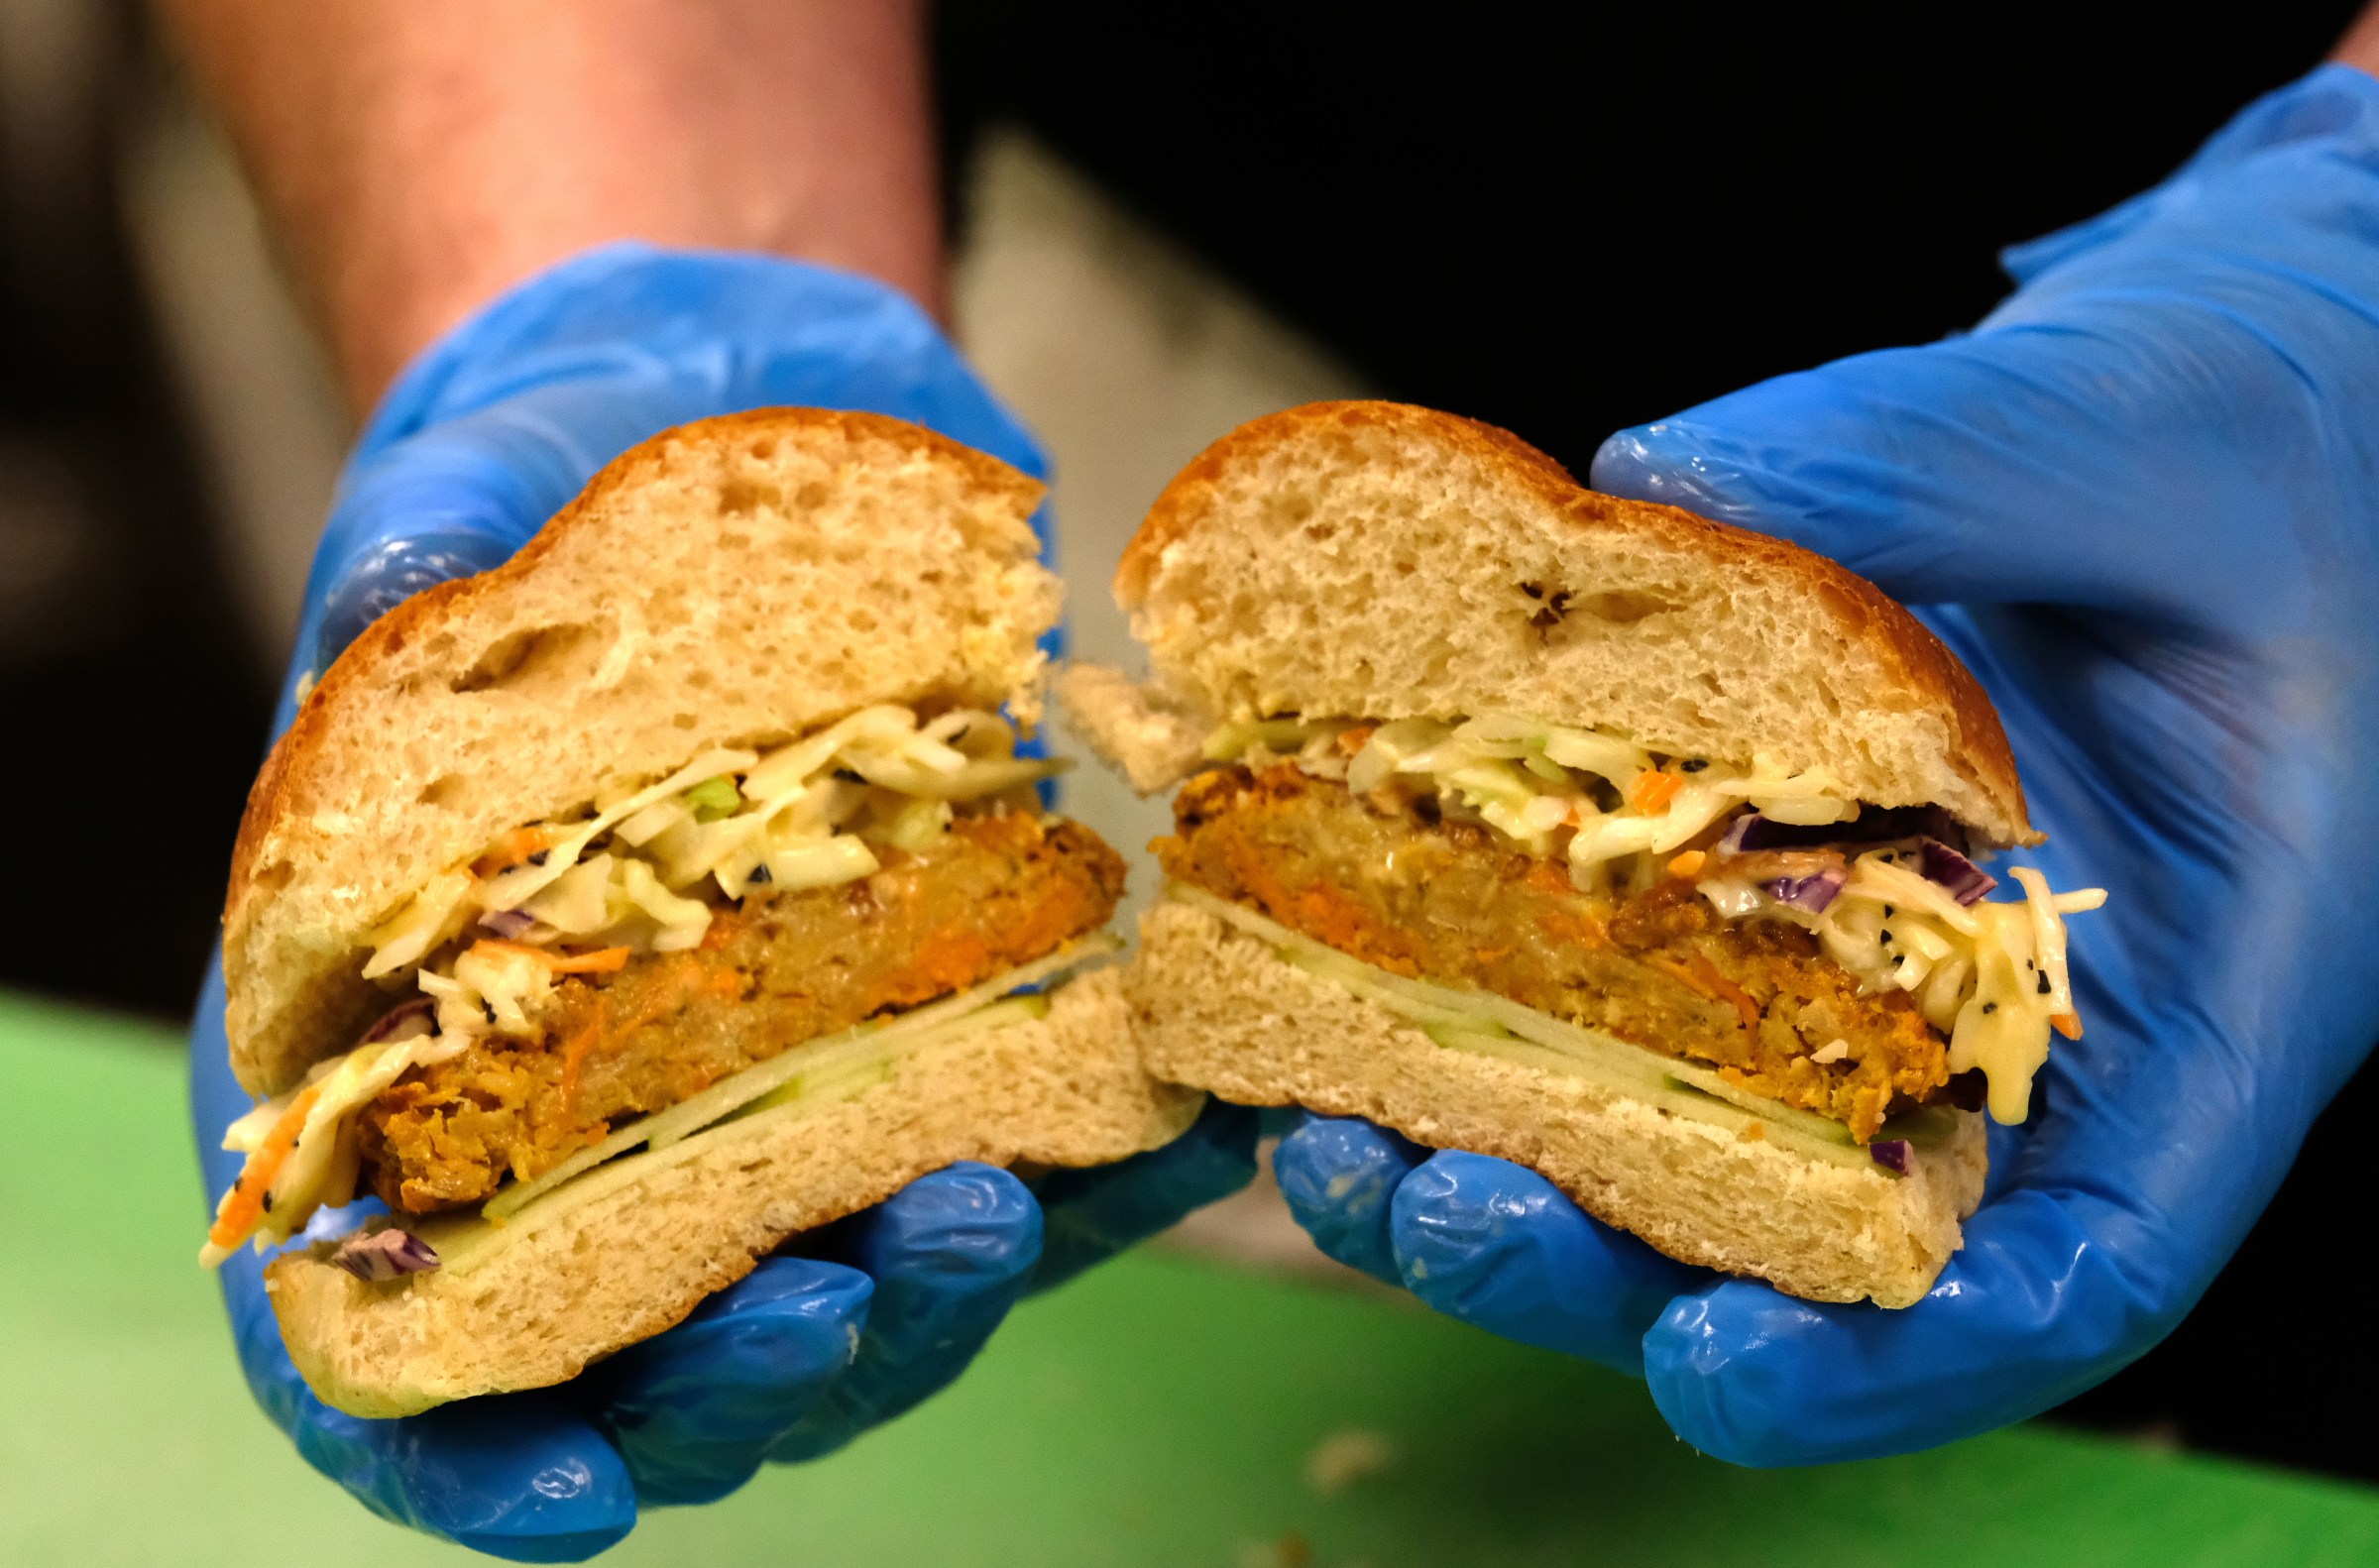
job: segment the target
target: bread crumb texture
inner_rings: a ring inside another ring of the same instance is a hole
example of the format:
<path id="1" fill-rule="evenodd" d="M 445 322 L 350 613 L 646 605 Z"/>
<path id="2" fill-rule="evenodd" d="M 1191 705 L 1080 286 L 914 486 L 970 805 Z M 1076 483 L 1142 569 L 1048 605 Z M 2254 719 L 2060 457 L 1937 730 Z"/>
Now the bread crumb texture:
<path id="1" fill-rule="evenodd" d="M 730 1138 L 526 1233 L 466 1273 L 430 1272 L 384 1285 L 367 1284 L 305 1251 L 277 1259 L 266 1276 L 284 1341 L 307 1384 L 333 1406 L 361 1416 L 402 1416 L 458 1398 L 561 1384 L 598 1359 L 666 1329 L 787 1238 L 883 1200 L 917 1177 L 960 1161 L 1076 1167 L 1108 1163 L 1169 1142 L 1193 1122 L 1205 1096 L 1150 1079 L 1136 1059 L 1115 970 L 1087 974 L 1059 991 L 1048 1019 L 984 1031 L 899 1061 L 889 1079 L 847 1101 L 797 1119 L 750 1123 L 754 1135 Z"/>
<path id="2" fill-rule="evenodd" d="M 1308 404 L 1245 424 L 1192 461 L 1160 498 L 1122 559 L 1114 589 L 1163 681 L 1218 718 L 1244 715 L 1451 720 L 1493 713 L 1616 730 L 1656 751 L 1745 762 L 1764 751 L 1792 770 L 1823 768 L 1872 805 L 1942 804 L 1995 845 L 2033 840 L 2012 759 L 1995 714 L 1968 670 L 1903 608 L 1852 573 L 1799 547 L 1672 508 L 1588 492 L 1551 460 L 1505 431 L 1434 411 L 1382 401 Z"/>
<path id="3" fill-rule="evenodd" d="M 261 1095 L 286 1087 L 317 1058 L 342 1049 L 388 997 L 358 977 L 360 943 L 417 886 L 506 831 L 661 776 L 710 746 L 765 746 L 872 704 L 1002 706 L 1027 724 L 1039 719 L 1040 634 L 1057 619 L 1062 591 L 1041 565 L 1029 519 L 1043 487 L 997 460 L 897 420 L 861 413 L 766 408 L 666 431 L 612 463 L 506 566 L 418 594 L 377 622 L 325 672 L 258 778 L 243 822 L 225 915 L 225 961 L 233 1066 L 244 1086 Z"/>
<path id="4" fill-rule="evenodd" d="M 1054 684 L 1062 711 L 1077 735 L 1143 796 L 1154 795 L 1186 778 L 1203 762 L 1203 744 L 1213 725 L 1200 711 L 1174 698 L 1157 683 L 1136 682 L 1121 671 L 1097 664 L 1072 663 L 1060 672 Z"/>
<path id="5" fill-rule="evenodd" d="M 1368 1117 L 1425 1145 L 1502 1157 L 1540 1173 L 1593 1215 L 1685 1262 L 1761 1279 L 1801 1298 L 1906 1306 L 1922 1298 L 1961 1240 L 1961 1222 L 1979 1203 L 1987 1160 L 1982 1118 L 1965 1114 L 1950 1146 L 1922 1156 L 1911 1177 L 1806 1159 L 1769 1142 L 1675 1116 L 1596 1084 L 1514 1063 L 1447 1050 L 1372 1003 L 1291 963 L 1203 911 L 1162 902 L 1143 919 L 1141 948 L 1124 971 L 1124 987 L 1150 1070 L 1240 1104 L 1302 1106 L 1327 1115 Z"/>

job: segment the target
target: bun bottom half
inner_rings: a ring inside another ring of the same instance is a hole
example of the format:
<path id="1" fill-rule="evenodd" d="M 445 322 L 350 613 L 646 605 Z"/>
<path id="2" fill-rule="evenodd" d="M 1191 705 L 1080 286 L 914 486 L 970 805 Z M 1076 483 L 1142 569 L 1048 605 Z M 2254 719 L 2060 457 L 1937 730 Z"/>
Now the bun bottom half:
<path id="1" fill-rule="evenodd" d="M 328 1248 L 285 1254 L 267 1269 L 267 1285 L 291 1360 L 324 1401 L 355 1416 L 399 1417 L 459 1399 L 562 1384 L 600 1359 L 669 1328 L 788 1238 L 882 1201 L 916 1178 L 961 1161 L 1077 1167 L 1106 1164 L 1170 1142 L 1194 1120 L 1205 1096 L 1150 1077 L 1139 1064 L 1115 970 L 1080 977 L 1058 992 L 1048 1017 L 966 1035 L 898 1059 L 886 1077 L 849 1098 L 798 1117 L 713 1139 L 691 1157 L 664 1163 L 540 1224 L 534 1205 L 510 1222 L 521 1230 L 466 1269 L 440 1269 L 386 1284 L 365 1284 L 327 1261 Z"/>
<path id="2" fill-rule="evenodd" d="M 1143 918 L 1141 948 L 1123 976 L 1145 1062 L 1155 1074 L 1245 1105 L 1298 1105 L 1322 1114 L 1366 1117 L 1424 1145 L 1496 1156 L 1535 1170 L 1594 1216 L 1682 1261 L 1759 1279 L 1803 1299 L 1902 1307 L 1921 1299 L 1962 1240 L 1961 1223 L 1979 1204 L 1987 1162 L 1982 1118 L 1963 1112 L 1948 1144 L 1920 1155 L 1912 1176 L 1835 1163 L 1669 1112 L 1593 1081 L 1445 1048 L 1379 1006 L 1277 955 L 1269 946 L 1202 911 L 1168 901 Z"/>

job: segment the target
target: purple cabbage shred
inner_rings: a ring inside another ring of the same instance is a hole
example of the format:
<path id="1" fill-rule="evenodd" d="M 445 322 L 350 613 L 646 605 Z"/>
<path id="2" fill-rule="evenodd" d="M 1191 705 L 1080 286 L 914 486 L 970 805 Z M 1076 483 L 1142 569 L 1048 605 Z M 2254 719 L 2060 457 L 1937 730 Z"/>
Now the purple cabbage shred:
<path id="1" fill-rule="evenodd" d="M 1963 906 L 1975 903 L 1997 886 L 1996 878 L 1982 870 L 1960 850 L 1937 839 L 1927 837 L 1920 840 L 1921 871 L 1926 878 L 1940 884 Z"/>
<path id="2" fill-rule="evenodd" d="M 1964 830 L 1940 807 L 1865 808 L 1851 823 L 1805 826 L 1776 823 L 1753 811 L 1734 819 L 1716 848 L 1720 856 L 1775 848 L 1793 848 L 1879 843 L 1923 837 L 1934 838 L 1950 848 L 1965 841 Z"/>
<path id="3" fill-rule="evenodd" d="M 1841 869 L 1828 868 L 1803 877 L 1780 877 L 1761 884 L 1762 890 L 1775 901 L 1815 914 L 1823 913 L 1835 899 L 1847 881 L 1847 874 Z"/>
<path id="4" fill-rule="evenodd" d="M 479 924 L 506 940 L 517 939 L 537 923 L 535 917 L 519 910 L 508 910 L 489 913 L 481 917 Z"/>
<path id="5" fill-rule="evenodd" d="M 438 1269 L 440 1261 L 434 1249 L 419 1238 L 400 1228 L 392 1227 L 348 1237 L 329 1260 L 365 1283 L 384 1283 L 405 1276 Z"/>
<path id="6" fill-rule="evenodd" d="M 1913 1174 L 1914 1157 L 1910 1144 L 1904 1140 L 1875 1141 L 1869 1145 L 1870 1156 L 1875 1164 L 1903 1176 Z"/>
<path id="7" fill-rule="evenodd" d="M 358 1045 L 369 1045 L 435 1032 L 434 999 L 424 994 L 408 999 L 382 1016 L 363 1036 Z M 410 1027 L 417 1019 L 420 1028 Z"/>

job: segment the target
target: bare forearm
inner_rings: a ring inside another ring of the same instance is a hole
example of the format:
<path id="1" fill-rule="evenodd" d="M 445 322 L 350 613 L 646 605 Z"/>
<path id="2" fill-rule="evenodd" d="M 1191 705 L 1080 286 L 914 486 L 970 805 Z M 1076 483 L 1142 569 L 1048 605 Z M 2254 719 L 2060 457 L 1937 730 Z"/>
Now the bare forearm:
<path id="1" fill-rule="evenodd" d="M 406 360 L 477 305 L 531 272 L 595 243 L 618 238 L 777 252 L 871 274 L 940 311 L 943 278 L 918 0 L 163 0 L 201 80 L 229 124 L 336 353 L 355 405 L 367 408 Z"/>
<path id="2" fill-rule="evenodd" d="M 2355 66 L 2379 76 L 2379 3 L 2375 3 L 2364 10 L 2339 43 L 2332 57 L 2338 61 Z"/>

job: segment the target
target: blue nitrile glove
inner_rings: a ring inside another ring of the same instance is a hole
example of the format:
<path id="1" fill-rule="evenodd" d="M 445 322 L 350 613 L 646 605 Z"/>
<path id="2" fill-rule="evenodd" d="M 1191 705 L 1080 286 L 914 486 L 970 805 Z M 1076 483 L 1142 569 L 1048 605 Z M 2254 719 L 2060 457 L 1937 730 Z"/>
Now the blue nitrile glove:
<path id="1" fill-rule="evenodd" d="M 1756 1284 L 1680 1267 L 1589 1219 L 1536 1176 L 1495 1159 L 1420 1151 L 1361 1123 L 1312 1121 L 1285 1142 L 1275 1164 L 1293 1205 L 1327 1250 L 1494 1332 L 1642 1371 L 1670 1425 L 1698 1449 L 1749 1465 L 1833 1461 L 1918 1449 L 2035 1414 L 2099 1381 L 2152 1346 L 2192 1307 L 2275 1191 L 2314 1116 L 2356 1068 L 2379 1030 L 2379 948 L 2370 941 L 2365 879 L 2379 875 L 2379 81 L 2331 65 L 2249 107 L 2166 184 L 2095 220 L 2007 254 L 2019 290 L 1969 336 L 1786 376 L 1610 440 L 1593 468 L 1599 489 L 1668 503 L 1805 543 L 1917 605 L 1997 701 L 2049 846 L 2033 856 L 2058 887 L 2106 886 L 2108 907 L 2072 921 L 2072 954 L 2086 1038 L 2054 1047 L 2043 1114 L 2021 1130 L 1993 1129 L 1990 1192 L 1931 1295 L 1906 1311 L 1807 1304 Z"/>
<path id="2" fill-rule="evenodd" d="M 1217 1106 L 1176 1144 L 1100 1171 L 1052 1174 L 1035 1193 L 1006 1172 L 964 1164 L 923 1178 L 881 1206 L 804 1241 L 806 1255 L 773 1257 L 673 1330 L 619 1355 L 563 1389 L 460 1402 L 410 1419 L 362 1421 L 327 1408 L 306 1390 L 287 1358 L 262 1288 L 260 1259 L 244 1253 L 223 1267 L 223 1287 L 243 1367 L 258 1400 L 311 1463 L 385 1516 L 496 1555 L 526 1561 L 582 1560 L 625 1535 L 640 1505 L 703 1502 L 735 1490 L 766 1458 L 812 1458 L 924 1399 L 958 1374 L 1019 1296 L 1099 1259 L 1240 1185 L 1252 1175 L 1255 1122 L 1251 1114 Z M 297 692 L 376 616 L 423 586 L 501 563 L 614 455 L 666 427 L 708 415 L 774 403 L 870 409 L 925 424 L 1040 475 L 1047 467 L 1028 434 L 992 399 L 931 321 L 898 293 L 863 279 L 777 259 L 617 246 L 593 252 L 518 286 L 433 346 L 393 388 L 351 456 L 315 564 L 277 733 L 292 718 Z M 210 1198 L 235 1179 L 240 1158 L 216 1149 L 224 1126 L 250 1104 L 228 1073 L 219 962 L 200 1000 L 192 1042 L 192 1111 Z M 325 1235 L 355 1223 L 354 1211 L 317 1221 Z"/>

